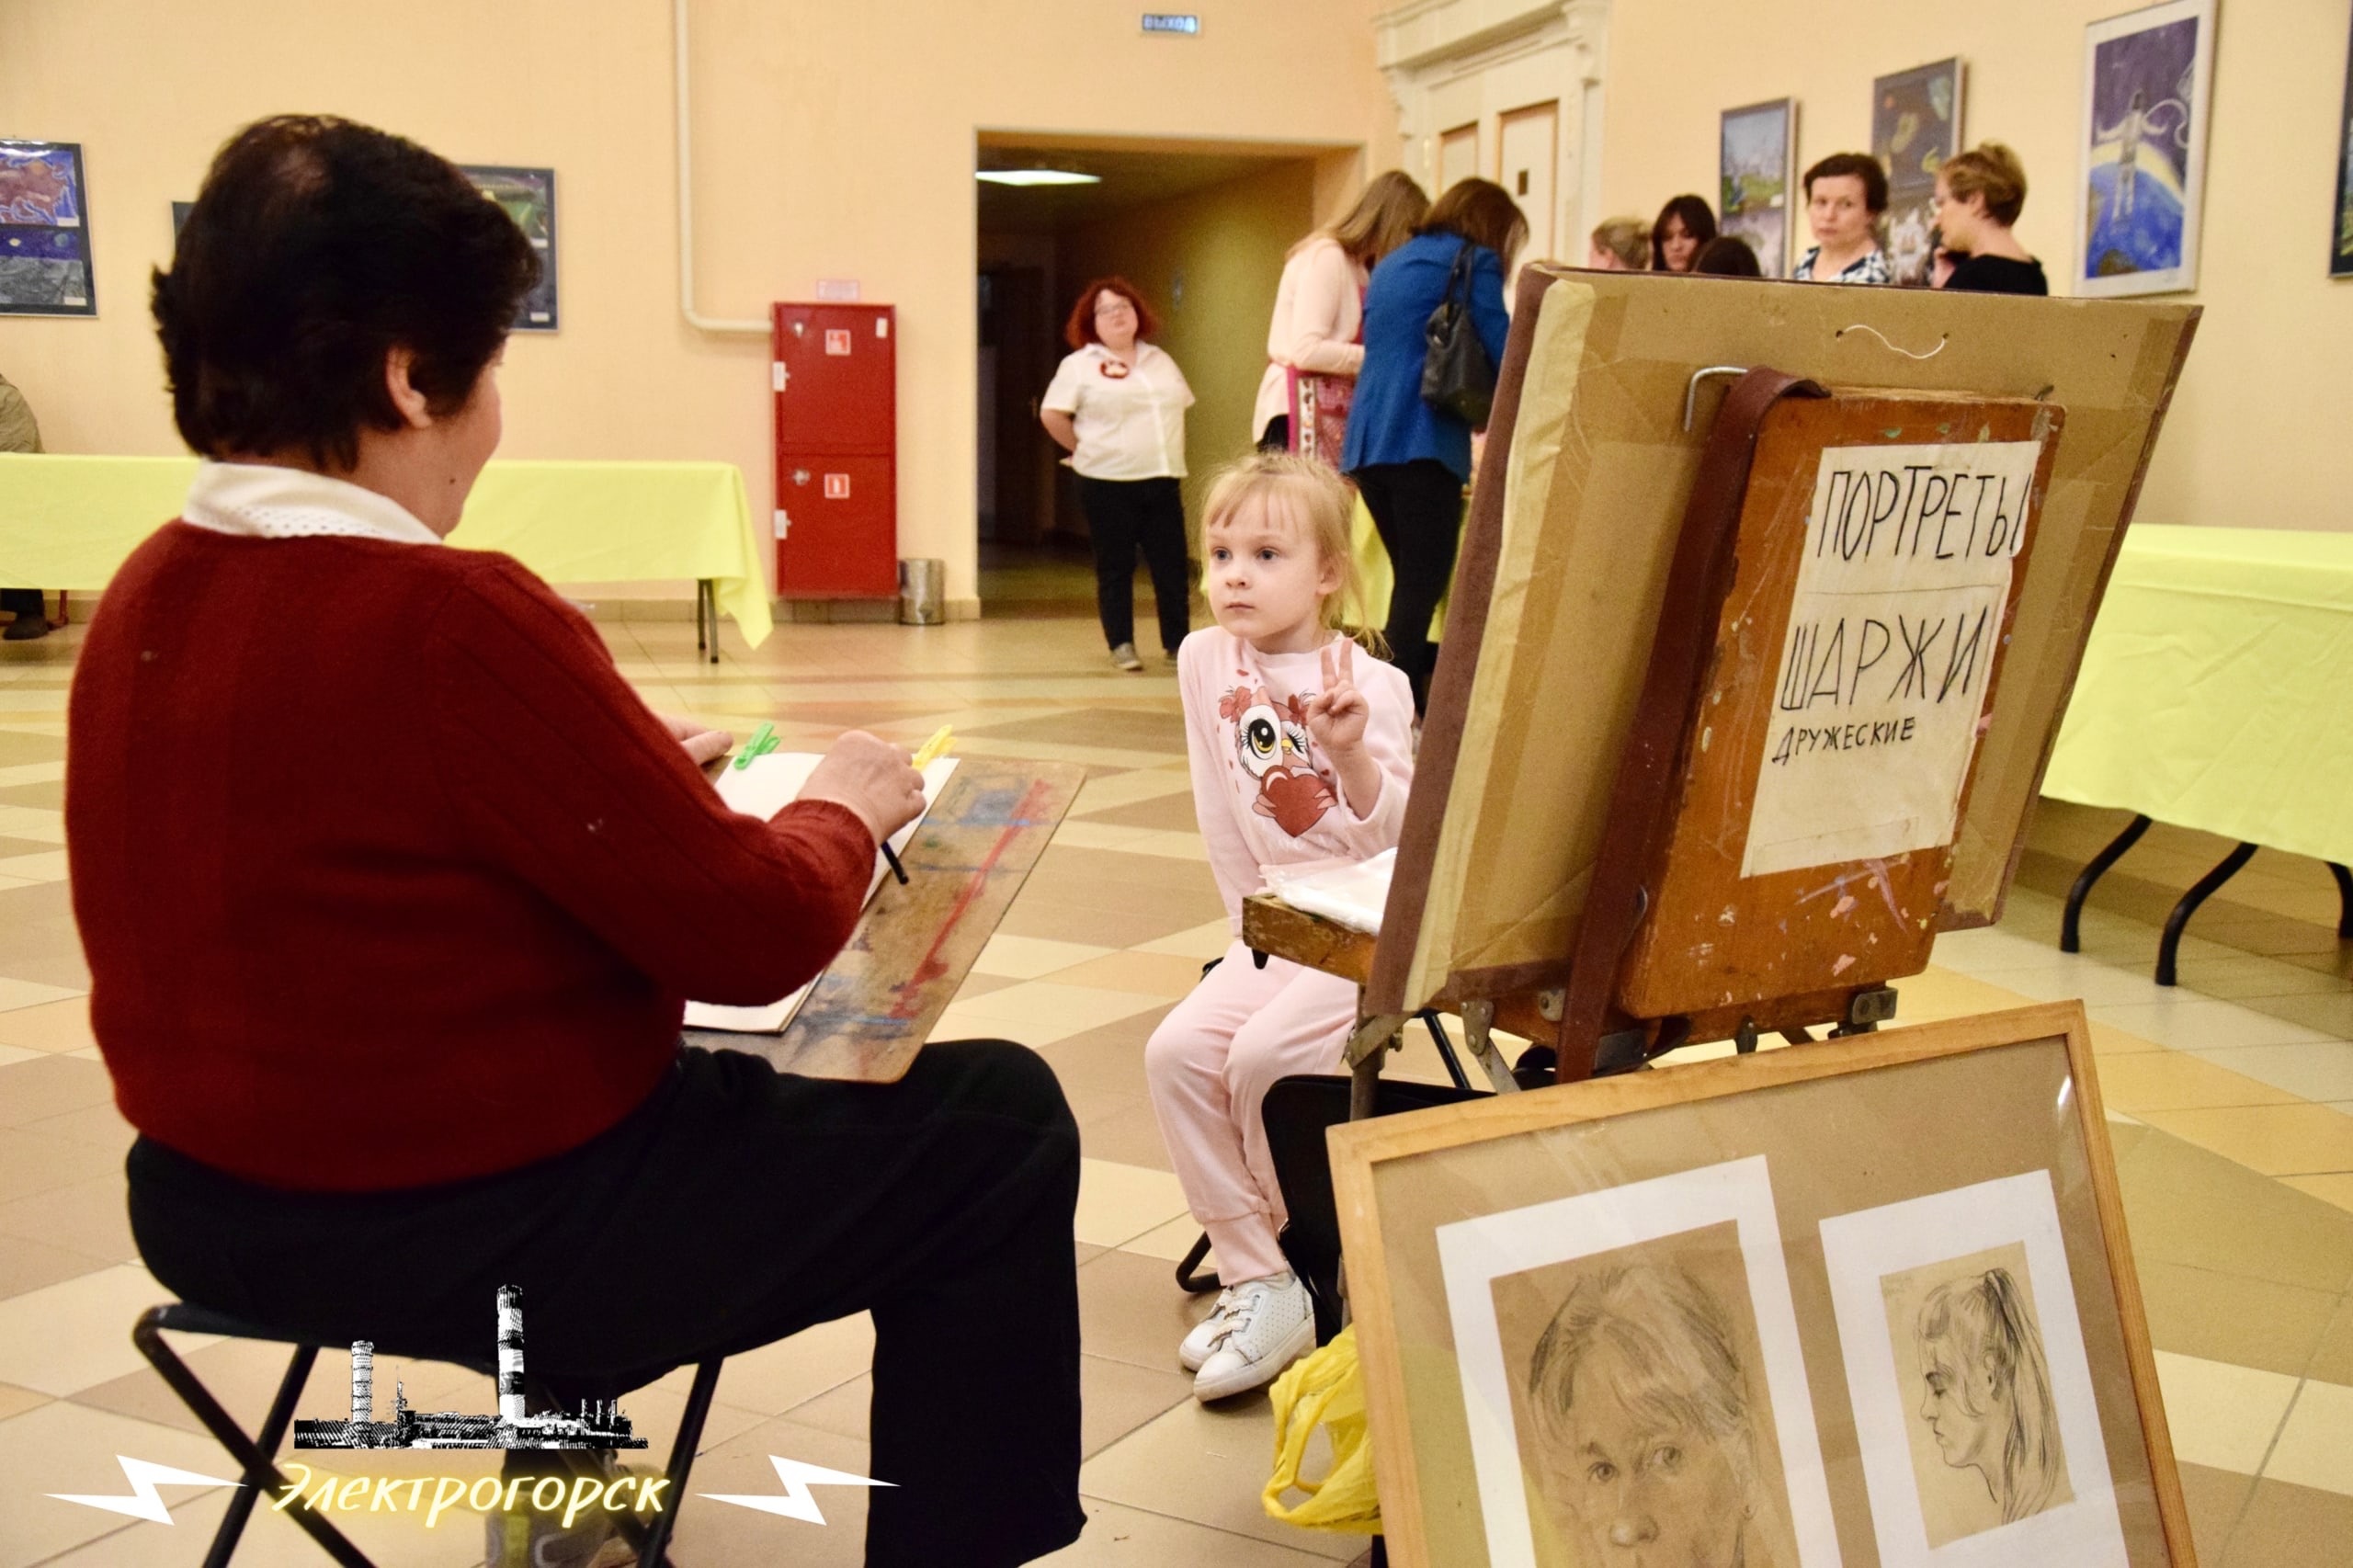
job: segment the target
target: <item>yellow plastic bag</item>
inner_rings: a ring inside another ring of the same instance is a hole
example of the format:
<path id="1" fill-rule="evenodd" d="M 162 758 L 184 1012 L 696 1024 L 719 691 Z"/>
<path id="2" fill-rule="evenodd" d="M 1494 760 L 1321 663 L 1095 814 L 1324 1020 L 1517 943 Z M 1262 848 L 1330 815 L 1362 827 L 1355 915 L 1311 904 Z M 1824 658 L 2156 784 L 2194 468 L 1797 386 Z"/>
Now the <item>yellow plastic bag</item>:
<path id="1" fill-rule="evenodd" d="M 1263 1494 L 1263 1506 L 1270 1517 L 1302 1528 L 1352 1534 L 1377 1534 L 1381 1530 L 1362 1377 L 1352 1324 L 1329 1343 L 1290 1367 L 1272 1386 L 1271 1398 L 1276 1435 L 1273 1473 Z M 1312 1433 L 1320 1425 L 1328 1434 L 1333 1454 L 1331 1469 L 1319 1482 L 1305 1479 L 1300 1471 Z M 1295 1490 L 1307 1494 L 1295 1507 L 1284 1503 L 1285 1493 Z"/>

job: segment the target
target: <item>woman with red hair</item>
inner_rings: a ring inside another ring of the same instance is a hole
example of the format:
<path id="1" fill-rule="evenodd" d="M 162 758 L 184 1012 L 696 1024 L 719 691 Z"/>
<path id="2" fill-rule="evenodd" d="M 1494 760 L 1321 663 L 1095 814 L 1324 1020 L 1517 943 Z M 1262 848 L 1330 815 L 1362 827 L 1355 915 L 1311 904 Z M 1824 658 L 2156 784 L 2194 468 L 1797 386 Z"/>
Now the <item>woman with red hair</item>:
<path id="1" fill-rule="evenodd" d="M 1133 285 L 1118 276 L 1091 280 L 1080 293 L 1063 331 L 1073 352 L 1062 361 L 1040 405 L 1040 423 L 1071 457 L 1097 566 L 1098 611 L 1112 660 L 1122 670 L 1144 668 L 1134 644 L 1132 580 L 1139 550 L 1150 568 L 1165 657 L 1172 669 L 1189 626 L 1190 578 L 1180 482 L 1185 475 L 1185 411 L 1195 398 L 1174 359 L 1148 341 L 1157 331 L 1157 319 Z"/>

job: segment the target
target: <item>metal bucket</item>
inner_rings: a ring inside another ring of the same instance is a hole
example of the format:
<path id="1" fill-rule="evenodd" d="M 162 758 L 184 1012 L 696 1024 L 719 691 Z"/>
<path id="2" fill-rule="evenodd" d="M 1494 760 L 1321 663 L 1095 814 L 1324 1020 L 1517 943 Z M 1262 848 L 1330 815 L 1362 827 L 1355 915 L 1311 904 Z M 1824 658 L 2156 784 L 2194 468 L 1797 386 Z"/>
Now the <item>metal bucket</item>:
<path id="1" fill-rule="evenodd" d="M 899 622 L 909 625 L 936 625 L 944 622 L 945 563 L 938 559 L 902 559 L 898 563 L 900 594 Z"/>

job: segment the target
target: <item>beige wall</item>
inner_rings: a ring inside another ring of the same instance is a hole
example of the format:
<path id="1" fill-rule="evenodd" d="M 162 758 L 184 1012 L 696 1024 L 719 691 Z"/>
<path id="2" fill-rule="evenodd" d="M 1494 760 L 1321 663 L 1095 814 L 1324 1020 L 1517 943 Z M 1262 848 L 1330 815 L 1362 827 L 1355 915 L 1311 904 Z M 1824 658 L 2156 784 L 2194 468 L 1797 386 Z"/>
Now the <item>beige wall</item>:
<path id="1" fill-rule="evenodd" d="M 1251 415 L 1266 361 L 1266 335 L 1286 251 L 1314 225 L 1315 164 L 1293 159 L 1239 180 L 1113 214 L 1059 236 L 1057 272 L 1068 294 L 1092 277 L 1120 274 L 1137 286 L 1162 320 L 1157 344 L 1174 358 L 1197 395 L 1187 419 L 1187 517 L 1197 531 L 1207 478 L 1216 467 L 1247 451 L 1252 442 Z M 1184 278 L 1182 303 L 1174 301 L 1174 281 Z M 1056 319 L 1071 301 L 1061 298 Z"/>
<path id="2" fill-rule="evenodd" d="M 0 367 L 28 393 L 53 450 L 133 453 L 176 450 L 145 309 L 145 275 L 170 249 L 168 201 L 192 196 L 211 152 L 239 123 L 269 111 L 342 112 L 404 133 L 459 161 L 551 165 L 557 169 L 564 330 L 513 343 L 505 373 L 509 457 L 709 458 L 739 463 L 759 506 L 771 488 L 765 342 L 704 335 L 681 322 L 676 306 L 671 9 L 663 0 L 417 0 L 385 7 L 255 0 L 162 7 L 147 0 L 0 0 L 0 133 L 82 142 L 90 182 L 99 319 L 0 321 Z M 851 6 L 802 0 L 692 0 L 699 307 L 707 316 L 763 317 L 771 300 L 809 297 L 817 278 L 852 278 L 900 311 L 901 554 L 945 558 L 954 598 L 974 593 L 974 134 L 978 128 L 1362 144 L 1381 167 L 1395 148 L 1392 111 L 1372 62 L 1371 0 L 1228 0 L 1201 6 L 1198 39 L 1144 38 L 1134 8 L 1088 0 L 882 0 Z"/>
<path id="3" fill-rule="evenodd" d="M 2347 41 L 2348 0 L 2227 0 L 2220 8 L 2200 274 L 2204 317 L 2139 508 L 2143 521 L 2313 528 L 2353 528 L 2353 281 L 2332 283 L 2325 272 Z M 2063 290 L 2075 243 L 2070 191 L 2076 175 L 2085 23 L 2131 9 L 2131 0 L 1987 0 L 1970 6 L 1895 5 L 1883 0 L 1816 0 L 1800 12 L 1745 0 L 1618 0 L 1611 20 L 1603 175 L 1606 209 L 1649 215 L 1678 190 L 1713 194 L 1719 110 L 1786 95 L 1799 98 L 1799 163 L 1868 144 L 1870 78 L 1958 53 L 1966 61 L 1964 137 L 2007 141 L 2025 159 L 2032 188 L 2018 234 Z"/>

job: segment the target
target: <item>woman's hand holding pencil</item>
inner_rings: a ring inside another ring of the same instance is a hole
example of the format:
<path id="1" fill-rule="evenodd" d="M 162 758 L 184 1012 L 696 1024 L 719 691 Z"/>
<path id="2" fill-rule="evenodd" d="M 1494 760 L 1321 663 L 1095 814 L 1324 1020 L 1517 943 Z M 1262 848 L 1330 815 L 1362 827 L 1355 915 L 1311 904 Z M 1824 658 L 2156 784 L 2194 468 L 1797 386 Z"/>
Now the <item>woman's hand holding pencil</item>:
<path id="1" fill-rule="evenodd" d="M 824 800 L 841 805 L 861 817 L 880 846 L 900 828 L 921 814 L 925 802 L 922 778 L 904 748 L 859 730 L 843 733 L 811 773 L 798 798 L 802 801 Z"/>

